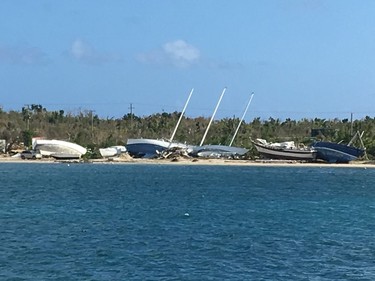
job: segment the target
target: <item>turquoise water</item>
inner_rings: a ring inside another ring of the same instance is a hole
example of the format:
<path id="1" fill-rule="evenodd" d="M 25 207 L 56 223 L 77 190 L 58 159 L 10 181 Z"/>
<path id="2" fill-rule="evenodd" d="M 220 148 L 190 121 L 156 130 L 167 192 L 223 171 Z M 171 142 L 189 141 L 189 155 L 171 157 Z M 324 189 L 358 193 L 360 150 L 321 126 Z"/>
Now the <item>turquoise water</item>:
<path id="1" fill-rule="evenodd" d="M 0 164 L 1 185 L 0 192 L 0 280 L 375 280 L 375 169 L 356 168 L 252 167 L 140 165 L 53 164 L 7 164 Z"/>

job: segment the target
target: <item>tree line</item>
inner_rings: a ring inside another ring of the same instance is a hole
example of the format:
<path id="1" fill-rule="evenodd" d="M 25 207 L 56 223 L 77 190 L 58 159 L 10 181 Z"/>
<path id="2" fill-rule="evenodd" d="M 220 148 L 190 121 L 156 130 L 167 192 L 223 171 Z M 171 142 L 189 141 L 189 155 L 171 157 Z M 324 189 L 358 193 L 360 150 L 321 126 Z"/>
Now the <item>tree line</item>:
<path id="1" fill-rule="evenodd" d="M 32 137 L 43 137 L 49 139 L 57 139 L 70 141 L 88 148 L 94 158 L 99 148 L 115 145 L 125 145 L 128 138 L 162 138 L 169 139 L 180 116 L 181 112 L 164 113 L 157 113 L 147 116 L 137 116 L 131 112 L 119 118 L 101 118 L 91 110 L 83 110 L 77 113 L 66 112 L 63 110 L 49 111 L 41 105 L 33 104 L 16 111 L 5 111 L 0 108 L 0 139 L 5 139 L 7 144 L 6 150 L 10 151 L 22 142 L 27 148 L 31 146 Z M 267 119 L 255 118 L 250 122 L 243 122 L 232 145 L 250 149 L 249 158 L 254 157 L 258 154 L 250 141 L 259 138 L 265 139 L 270 142 L 293 141 L 309 145 L 315 140 L 349 143 L 353 135 L 357 132 L 364 132 L 362 140 L 367 152 L 368 157 L 372 159 L 375 157 L 375 119 L 367 116 L 363 119 L 351 121 L 347 119 L 321 119 L 321 118 L 293 120 L 289 118 L 282 120 L 271 117 Z M 200 117 L 191 118 L 184 116 L 175 136 L 174 140 L 194 145 L 199 144 L 208 125 L 210 118 Z M 205 140 L 205 144 L 217 144 L 228 145 L 241 119 L 234 117 L 216 120 L 212 123 Z"/>

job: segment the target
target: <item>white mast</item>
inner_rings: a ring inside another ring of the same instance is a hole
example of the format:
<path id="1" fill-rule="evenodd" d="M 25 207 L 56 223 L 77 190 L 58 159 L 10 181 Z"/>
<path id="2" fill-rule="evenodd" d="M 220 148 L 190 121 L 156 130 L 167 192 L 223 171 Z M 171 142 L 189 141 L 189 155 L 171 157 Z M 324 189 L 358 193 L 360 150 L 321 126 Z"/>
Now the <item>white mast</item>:
<path id="1" fill-rule="evenodd" d="M 229 145 L 230 146 L 232 146 L 232 144 L 236 136 L 241 125 L 244 118 L 251 103 L 252 99 L 254 95 L 254 93 L 252 93 L 248 103 L 245 110 L 239 123 L 235 132 Z"/>
<path id="2" fill-rule="evenodd" d="M 213 120 L 220 103 L 224 94 L 226 90 L 226 86 L 223 90 L 218 102 L 215 109 L 208 126 L 206 130 L 199 146 L 202 146 L 203 144 L 209 129 L 211 124 Z"/>
<path id="3" fill-rule="evenodd" d="M 180 116 L 173 133 L 169 141 L 169 145 L 168 147 L 169 149 L 171 145 L 176 132 L 181 121 L 185 111 L 189 102 L 191 97 L 194 90 L 194 89 L 193 87 L 190 93 L 183 109 Z"/>

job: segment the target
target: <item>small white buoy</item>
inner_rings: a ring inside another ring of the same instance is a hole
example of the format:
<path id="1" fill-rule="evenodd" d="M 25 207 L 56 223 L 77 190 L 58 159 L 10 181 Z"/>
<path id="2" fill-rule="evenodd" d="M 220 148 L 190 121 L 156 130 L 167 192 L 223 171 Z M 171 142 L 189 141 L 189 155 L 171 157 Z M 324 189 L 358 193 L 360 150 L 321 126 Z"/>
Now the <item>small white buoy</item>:
<path id="1" fill-rule="evenodd" d="M 190 216 L 189 213 L 185 213 L 184 216 Z"/>

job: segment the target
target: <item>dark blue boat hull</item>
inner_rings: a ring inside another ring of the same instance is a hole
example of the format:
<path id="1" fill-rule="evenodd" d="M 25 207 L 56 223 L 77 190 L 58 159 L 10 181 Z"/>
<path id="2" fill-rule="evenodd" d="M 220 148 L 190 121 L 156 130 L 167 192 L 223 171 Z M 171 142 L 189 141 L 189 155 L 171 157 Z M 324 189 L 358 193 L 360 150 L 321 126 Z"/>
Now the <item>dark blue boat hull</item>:
<path id="1" fill-rule="evenodd" d="M 319 159 L 331 163 L 347 163 L 351 161 L 356 160 L 364 155 L 365 150 L 343 144 L 339 144 L 330 142 L 316 142 L 311 145 L 317 152 L 317 159 Z"/>
<path id="2" fill-rule="evenodd" d="M 134 158 L 152 158 L 157 156 L 157 151 L 161 152 L 167 148 L 153 144 L 141 143 L 139 144 L 134 144 L 126 145 L 126 148 L 130 156 Z"/>

